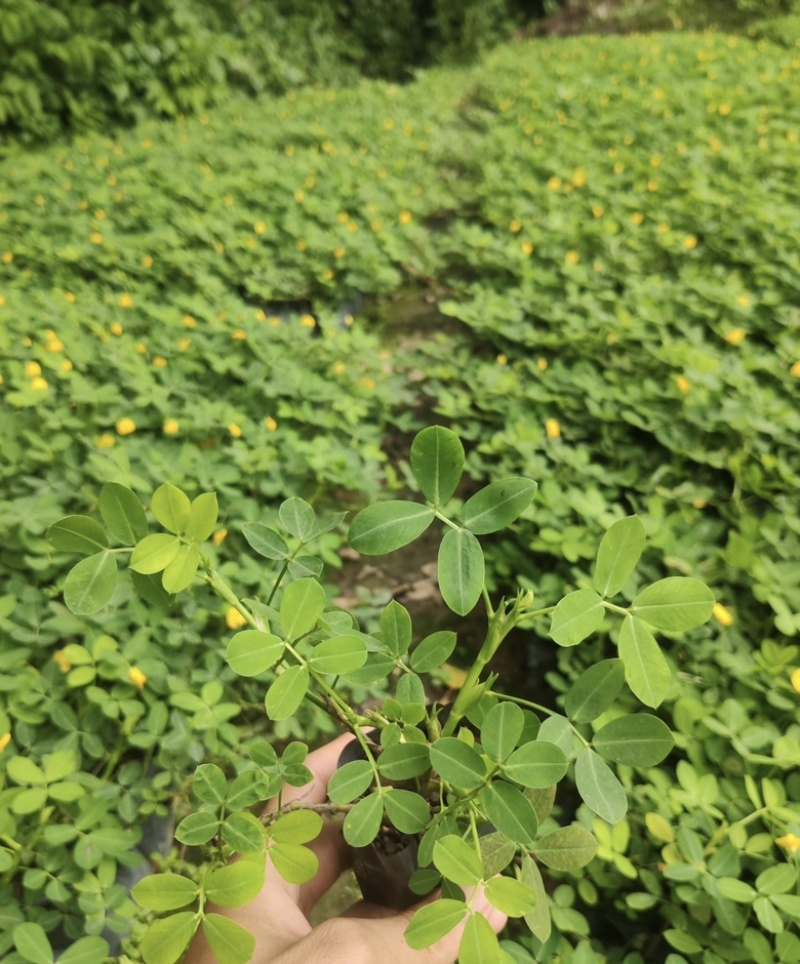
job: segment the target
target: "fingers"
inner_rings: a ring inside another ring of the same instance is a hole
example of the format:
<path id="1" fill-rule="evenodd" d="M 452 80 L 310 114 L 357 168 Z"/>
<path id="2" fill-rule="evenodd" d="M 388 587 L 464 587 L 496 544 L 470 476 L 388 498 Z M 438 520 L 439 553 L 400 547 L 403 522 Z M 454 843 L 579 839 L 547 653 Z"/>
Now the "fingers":
<path id="1" fill-rule="evenodd" d="M 393 964 L 453 964 L 457 958 L 459 945 L 466 920 L 437 943 L 423 950 L 412 950 L 405 941 L 404 932 L 418 906 L 399 914 L 373 905 L 361 904 L 355 906 L 347 915 L 325 922 L 279 957 L 275 964 L 308 964 L 314 962 L 329 964 L 374 964 L 379 961 L 389 961 Z M 474 909 L 485 916 L 497 934 L 507 922 L 506 916 L 490 906 L 480 892 L 473 902 Z"/>

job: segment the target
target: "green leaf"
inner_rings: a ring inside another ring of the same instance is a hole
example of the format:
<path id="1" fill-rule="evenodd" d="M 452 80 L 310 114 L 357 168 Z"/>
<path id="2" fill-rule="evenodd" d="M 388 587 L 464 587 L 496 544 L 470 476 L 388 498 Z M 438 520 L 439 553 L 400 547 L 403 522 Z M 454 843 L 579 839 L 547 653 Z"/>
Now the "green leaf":
<path id="1" fill-rule="evenodd" d="M 660 719 L 649 714 L 633 714 L 615 719 L 602 727 L 595 735 L 592 741 L 595 750 L 607 759 L 623 764 L 642 767 L 655 766 L 665 759 L 674 746 L 674 738 L 668 726 Z"/>
<path id="2" fill-rule="evenodd" d="M 199 494 L 191 503 L 190 515 L 185 534 L 187 538 L 200 544 L 209 538 L 213 532 L 218 518 L 218 503 L 216 494 L 212 492 Z"/>
<path id="3" fill-rule="evenodd" d="M 505 776 L 527 788 L 544 789 L 557 783 L 566 773 L 568 764 L 567 759 L 561 748 L 554 743 L 537 741 L 527 743 L 512 753 L 503 768 Z"/>
<path id="4" fill-rule="evenodd" d="M 193 881 L 176 873 L 158 873 L 147 876 L 134 885 L 131 890 L 131 894 L 138 904 L 145 909 L 157 911 L 167 911 L 182 908 L 194 900 L 198 892 L 198 885 Z"/>
<path id="5" fill-rule="evenodd" d="M 110 551 L 104 551 L 88 557 L 75 565 L 67 576 L 64 586 L 64 598 L 67 606 L 75 615 L 87 615 L 92 614 L 103 608 L 110 600 L 117 586 L 118 572 L 116 561 Z"/>
<path id="6" fill-rule="evenodd" d="M 12 812 L 19 815 L 23 815 L 35 812 L 41 810 L 47 799 L 47 790 L 42 787 L 34 787 L 36 788 L 27 789 L 14 796 L 10 806 Z"/>
<path id="7" fill-rule="evenodd" d="M 788 916 L 800 921 L 800 896 L 787 894 L 774 894 L 769 899 L 778 909 Z"/>
<path id="8" fill-rule="evenodd" d="M 44 768 L 44 774 L 48 783 L 53 783 L 64 779 L 74 773 L 78 767 L 78 761 L 75 752 L 71 750 L 64 750 L 55 752 L 47 755 L 43 758 Z"/>
<path id="9" fill-rule="evenodd" d="M 549 635 L 558 645 L 567 647 L 576 645 L 600 628 L 603 621 L 605 610 L 599 595 L 592 590 L 582 589 L 570 593 L 558 603 L 552 615 Z"/>
<path id="10" fill-rule="evenodd" d="M 419 673 L 428 673 L 449 659 L 455 649 L 457 638 L 456 633 L 446 630 L 433 633 L 421 640 L 411 653 L 410 662 L 413 669 Z"/>
<path id="11" fill-rule="evenodd" d="M 125 485 L 114 482 L 107 482 L 101 489 L 99 504 L 101 514 L 105 523 L 112 535 L 124 545 L 131 547 L 147 535 L 148 527 L 144 508 L 138 497 Z"/>
<path id="12" fill-rule="evenodd" d="M 525 915 L 525 921 L 532 933 L 538 940 L 545 942 L 549 939 L 552 928 L 552 924 L 548 899 L 541 873 L 535 861 L 526 854 L 522 858 L 521 879 L 531 887 L 536 897 L 536 903 L 532 911 Z"/>
<path id="13" fill-rule="evenodd" d="M 236 674 L 243 677 L 251 677 L 259 675 L 274 665 L 284 653 L 284 641 L 275 635 L 256 630 L 245 630 L 236 634 L 229 642 L 227 648 L 226 660 Z"/>
<path id="14" fill-rule="evenodd" d="M 157 533 L 146 537 L 137 544 L 132 552 L 129 565 L 131 569 L 142 574 L 151 574 L 164 570 L 178 553 L 181 544 L 179 539 L 166 533 Z"/>
<path id="15" fill-rule="evenodd" d="M 492 832 L 480 836 L 479 840 L 484 880 L 502 872 L 516 855 L 517 845 L 500 832 Z"/>
<path id="16" fill-rule="evenodd" d="M 281 627 L 287 640 L 295 640 L 312 630 L 316 625 L 325 608 L 325 593 L 319 582 L 313 576 L 290 583 L 283 592 L 280 608 Z"/>
<path id="17" fill-rule="evenodd" d="M 519 880 L 508 877 L 495 877 L 487 882 L 485 886 L 485 895 L 491 905 L 510 917 L 521 917 L 531 912 L 536 904 L 536 895 L 533 889 L 527 884 Z"/>
<path id="18" fill-rule="evenodd" d="M 164 483 L 156 489 L 153 495 L 151 506 L 152 511 L 157 521 L 170 532 L 179 535 L 185 533 L 191 517 L 191 504 L 187 495 L 177 487 L 169 483 Z"/>
<path id="19" fill-rule="evenodd" d="M 384 804 L 387 817 L 391 822 L 401 833 L 414 834 L 421 832 L 427 827 L 431 816 L 429 807 L 425 800 L 417 793 L 401 789 L 389 788 L 384 797 Z"/>
<path id="20" fill-rule="evenodd" d="M 263 801 L 273 795 L 270 791 L 271 785 L 271 775 L 261 771 L 252 769 L 241 772 L 229 785 L 225 802 L 226 808 L 230 811 L 242 810 L 250 807 L 259 802 Z"/>
<path id="21" fill-rule="evenodd" d="M 252 814 L 246 811 L 239 811 L 228 815 L 221 827 L 221 833 L 226 843 L 238 854 L 253 854 L 262 852 L 265 848 L 264 827 L 260 820 Z"/>
<path id="22" fill-rule="evenodd" d="M 167 593 L 176 594 L 188 588 L 193 582 L 200 563 L 200 554 L 196 547 L 191 545 L 181 545 L 175 557 L 163 571 L 162 580 L 162 585 Z"/>
<path id="23" fill-rule="evenodd" d="M 50 943 L 46 933 L 40 924 L 30 921 L 26 921 L 15 926 L 13 932 L 14 943 L 18 952 L 24 959 L 32 964 L 52 964 L 54 957 Z"/>
<path id="24" fill-rule="evenodd" d="M 259 554 L 271 560 L 282 561 L 286 559 L 289 554 L 289 547 L 285 540 L 273 529 L 261 523 L 256 522 L 252 523 L 245 523 L 242 527 L 242 531 L 249 545 Z"/>
<path id="25" fill-rule="evenodd" d="M 56 551 L 77 552 L 87 555 L 92 555 L 107 548 L 109 543 L 104 529 L 94 520 L 86 516 L 78 515 L 71 515 L 51 525 L 47 531 L 47 538 Z"/>
<path id="26" fill-rule="evenodd" d="M 717 888 L 720 895 L 725 898 L 740 903 L 751 904 L 759 894 L 752 886 L 736 878 L 722 877 L 716 881 Z"/>
<path id="27" fill-rule="evenodd" d="M 267 714 L 272 721 L 281 721 L 287 719 L 294 714 L 306 695 L 309 683 L 309 672 L 304 666 L 295 665 L 290 667 L 275 680 L 270 686 L 267 693 L 265 702 Z"/>
<path id="28" fill-rule="evenodd" d="M 315 520 L 315 512 L 312 506 L 303 499 L 296 497 L 291 497 L 282 503 L 279 509 L 279 516 L 281 523 L 290 534 L 301 540 L 306 541 L 313 529 Z"/>
<path id="29" fill-rule="evenodd" d="M 104 938 L 95 936 L 81 937 L 59 955 L 58 964 L 101 964 L 108 958 L 110 949 L 108 943 Z"/>
<path id="30" fill-rule="evenodd" d="M 322 817 L 316 812 L 308 810 L 298 810 L 281 815 L 269 829 L 270 838 L 278 843 L 282 843 L 299 845 L 307 843 L 317 838 L 323 827 Z"/>
<path id="31" fill-rule="evenodd" d="M 486 918 L 481 913 L 472 913 L 468 919 L 459 946 L 458 964 L 500 964 L 500 950 L 497 936 Z"/>
<path id="32" fill-rule="evenodd" d="M 433 862 L 437 870 L 447 879 L 460 886 L 474 886 L 483 878 L 483 867 L 480 857 L 473 847 L 460 837 L 453 834 L 449 834 L 436 841 L 433 848 Z"/>
<path id="33" fill-rule="evenodd" d="M 592 749 L 586 748 L 578 755 L 575 764 L 575 781 L 578 792 L 588 807 L 600 817 L 613 825 L 623 819 L 627 810 L 627 797 L 624 789 L 616 776 L 602 759 Z"/>
<path id="34" fill-rule="evenodd" d="M 476 750 L 462 741 L 452 737 L 438 739 L 430 748 L 430 758 L 432 767 L 436 770 L 442 779 L 449 783 L 467 790 L 476 789 L 481 783 L 486 774 L 485 764 Z"/>
<path id="35" fill-rule="evenodd" d="M 537 483 L 526 478 L 514 477 L 490 483 L 466 501 L 461 512 L 462 526 L 476 534 L 486 534 L 495 532 L 507 526 L 517 519 L 529 506 L 537 491 Z"/>
<path id="36" fill-rule="evenodd" d="M 219 820 L 215 814 L 205 811 L 200 811 L 188 815 L 180 823 L 175 831 L 175 836 L 178 841 L 188 846 L 200 846 L 211 840 L 219 832 Z"/>
<path id="37" fill-rule="evenodd" d="M 624 665 L 625 677 L 629 687 L 636 697 L 646 705 L 654 708 L 660 705 L 667 693 L 672 681 L 672 674 L 668 663 L 650 630 L 641 620 L 629 615 L 624 618 L 618 640 L 618 651 Z"/>
<path id="38" fill-rule="evenodd" d="M 505 781 L 496 779 L 481 791 L 480 798 L 487 816 L 498 831 L 524 847 L 532 847 L 536 835 L 538 824 L 535 812 L 531 804 L 520 790 Z"/>
<path id="39" fill-rule="evenodd" d="M 788 892 L 796 886 L 798 881 L 797 868 L 789 864 L 782 863 L 769 867 L 757 876 L 755 885 L 760 894 L 773 895 Z"/>
<path id="40" fill-rule="evenodd" d="M 193 794 L 201 801 L 217 806 L 224 802 L 227 794 L 228 784 L 223 772 L 216 764 L 202 764 L 196 769 L 192 785 Z"/>
<path id="41" fill-rule="evenodd" d="M 393 599 L 384 609 L 381 615 L 380 622 L 382 639 L 394 656 L 401 656 L 406 653 L 411 643 L 412 629 L 411 619 L 407 610 L 400 604 Z"/>
<path id="42" fill-rule="evenodd" d="M 638 516 L 630 516 L 614 523 L 606 532 L 602 539 L 598 550 L 594 578 L 595 587 L 602 597 L 610 597 L 619 593 L 628 580 L 641 556 L 646 540 L 645 528 Z"/>
<path id="43" fill-rule="evenodd" d="M 417 910 L 405 931 L 404 936 L 407 944 L 414 950 L 421 950 L 434 944 L 461 923 L 468 912 L 466 905 L 463 901 L 451 899 L 439 899 Z"/>
<path id="44" fill-rule="evenodd" d="M 631 607 L 633 614 L 652 626 L 668 632 L 686 631 L 700 626 L 710 617 L 715 601 L 714 595 L 706 585 L 697 579 L 686 577 L 667 577 L 646 588 L 634 600 Z"/>
<path id="45" fill-rule="evenodd" d="M 343 825 L 343 834 L 347 843 L 354 847 L 362 847 L 371 843 L 378 836 L 383 815 L 383 801 L 380 795 L 376 793 L 372 793 L 360 800 L 346 816 Z"/>
<path id="46" fill-rule="evenodd" d="M 529 800 L 536 814 L 538 822 L 541 825 L 550 814 L 554 805 L 556 792 L 556 788 L 554 785 L 549 787 L 539 789 L 527 788 L 524 792 L 525 797 Z"/>
<path id="47" fill-rule="evenodd" d="M 344 635 L 331 638 L 315 646 L 308 658 L 309 664 L 314 671 L 324 675 L 340 675 L 359 669 L 367 660 L 367 649 L 364 640 L 352 635 Z"/>
<path id="48" fill-rule="evenodd" d="M 264 884 L 265 872 L 265 864 L 261 857 L 246 857 L 215 871 L 207 878 L 204 889 L 209 900 L 223 907 L 234 907 L 251 901 L 259 894 Z"/>
<path id="49" fill-rule="evenodd" d="M 481 745 L 491 758 L 497 762 L 503 762 L 513 751 L 522 734 L 524 726 L 524 715 L 522 711 L 516 704 L 509 702 L 500 702 L 490 709 L 484 718 L 480 728 Z"/>
<path id="50" fill-rule="evenodd" d="M 552 869 L 572 873 L 587 865 L 596 854 L 598 847 L 595 837 L 581 825 L 574 825 L 560 828 L 545 835 L 535 843 L 534 852 L 538 860 Z"/>
<path id="51" fill-rule="evenodd" d="M 433 509 L 416 503 L 400 500 L 391 500 L 368 507 L 357 514 L 350 526 L 348 539 L 351 547 L 359 553 L 370 555 L 388 553 L 409 544 L 428 528 L 434 517 Z"/>
<path id="52" fill-rule="evenodd" d="M 465 529 L 448 529 L 441 543 L 438 556 L 438 578 L 441 595 L 447 605 L 453 612 L 463 616 L 472 610 L 480 597 L 483 588 L 485 571 L 483 552 L 475 535 Z"/>
<path id="53" fill-rule="evenodd" d="M 411 444 L 410 459 L 412 471 L 423 493 L 428 500 L 438 506 L 450 499 L 457 487 L 462 475 L 464 463 L 464 448 L 458 437 L 450 430 L 437 426 L 431 426 L 418 433 Z"/>
<path id="54" fill-rule="evenodd" d="M 247 964 L 252 960 L 255 950 L 255 937 L 244 927 L 231 919 L 215 913 L 209 913 L 204 916 L 202 927 L 203 933 L 216 958 L 229 964 Z"/>
<path id="55" fill-rule="evenodd" d="M 425 773 L 431 766 L 429 747 L 424 743 L 401 743 L 383 750 L 377 761 L 381 776 L 388 780 L 395 781 L 407 780 Z"/>
<path id="56" fill-rule="evenodd" d="M 577 723 L 591 722 L 601 715 L 611 706 L 621 690 L 625 679 L 625 668 L 621 659 L 607 659 L 590 666 L 580 675 L 567 693 L 564 700 L 564 709 L 570 719 Z"/>
<path id="57" fill-rule="evenodd" d="M 782 919 L 776 908 L 771 901 L 771 899 L 764 896 L 760 896 L 753 902 L 753 908 L 759 923 L 764 930 L 770 933 L 779 934 L 783 932 L 784 928 L 784 924 Z"/>
<path id="58" fill-rule="evenodd" d="M 315 877 L 319 869 L 319 860 L 314 852 L 307 847 L 298 844 L 284 843 L 277 843 L 269 848 L 270 859 L 281 877 L 289 883 L 300 884 L 307 882 Z"/>
<path id="59" fill-rule="evenodd" d="M 42 786 L 46 785 L 47 781 L 44 771 L 39 765 L 29 758 L 21 756 L 13 756 L 6 762 L 6 771 L 13 781 L 23 785 Z"/>
<path id="60" fill-rule="evenodd" d="M 567 757 L 571 758 L 573 751 L 575 739 L 569 720 L 565 717 L 554 713 L 543 721 L 536 737 L 536 741 L 552 743 L 560 747 Z"/>
<path id="61" fill-rule="evenodd" d="M 199 917 L 193 912 L 182 912 L 157 921 L 150 925 L 141 942 L 141 952 L 146 964 L 176 964 L 192 939 L 200 923 Z"/>
<path id="62" fill-rule="evenodd" d="M 373 770 L 371 764 L 366 760 L 355 760 L 345 764 L 334 772 L 328 784 L 328 797 L 332 802 L 340 805 L 349 803 L 363 794 L 373 781 Z"/>

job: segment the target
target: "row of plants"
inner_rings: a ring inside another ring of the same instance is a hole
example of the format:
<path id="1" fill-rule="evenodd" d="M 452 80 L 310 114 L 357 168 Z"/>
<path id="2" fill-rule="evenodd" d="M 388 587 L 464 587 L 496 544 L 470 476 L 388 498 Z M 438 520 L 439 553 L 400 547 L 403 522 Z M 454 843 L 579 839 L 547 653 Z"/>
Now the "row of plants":
<path id="1" fill-rule="evenodd" d="M 517 939 L 516 954 L 584 961 L 699 960 L 796 960 L 797 907 L 783 889 L 797 852 L 798 652 L 789 641 L 798 631 L 796 385 L 800 373 L 796 300 L 797 111 L 791 96 L 799 64 L 790 51 L 733 37 L 707 35 L 545 42 L 502 48 L 477 68 L 435 71 L 407 88 L 375 83 L 232 105 L 176 124 L 146 124 L 114 139 L 95 137 L 0 164 L 0 394 L 3 559 L 0 794 L 15 804 L 2 827 L 3 954 L 12 954 L 14 926 L 36 923 L 57 941 L 126 930 L 136 909 L 115 876 L 146 820 L 187 802 L 191 770 L 208 762 L 237 773 L 254 741 L 319 740 L 334 729 L 317 707 L 268 725 L 261 686 L 236 679 L 222 642 L 242 626 L 238 608 L 202 586 L 175 601 L 150 578 L 143 604 L 124 580 L 99 615 L 71 613 L 59 600 L 68 558 L 46 541 L 46 529 L 65 515 L 94 510 L 103 484 L 124 484 L 147 503 L 161 482 L 218 495 L 223 514 L 211 533 L 222 577 L 263 602 L 273 588 L 238 525 L 280 525 L 279 502 L 290 494 L 338 512 L 418 484 L 405 462 L 387 462 L 381 442 L 431 419 L 459 428 L 474 483 L 523 475 L 541 483 L 525 523 L 485 540 L 488 591 L 521 581 L 548 608 L 568 590 L 590 591 L 588 565 L 606 528 L 635 511 L 649 536 L 640 578 L 689 577 L 710 584 L 718 600 L 714 622 L 680 644 L 667 635 L 658 712 L 676 735 L 677 749 L 659 765 L 618 771 L 632 803 L 624 819 L 609 821 L 560 790 L 552 818 L 593 832 L 601 848 L 576 879 L 552 867 L 545 871 L 552 930 Z M 314 578 L 339 564 L 340 518 L 310 543 L 290 530 L 270 551 L 295 579 Z M 550 711 L 592 662 L 617 659 L 618 634 L 611 625 L 598 642 L 567 650 L 548 675 Z M 409 319 L 393 296 L 410 287 L 441 310 Z M 532 662 L 550 649 L 543 617 L 527 647 Z M 353 684 L 352 706 L 376 690 Z M 113 748 L 97 736 L 116 723 Z"/>

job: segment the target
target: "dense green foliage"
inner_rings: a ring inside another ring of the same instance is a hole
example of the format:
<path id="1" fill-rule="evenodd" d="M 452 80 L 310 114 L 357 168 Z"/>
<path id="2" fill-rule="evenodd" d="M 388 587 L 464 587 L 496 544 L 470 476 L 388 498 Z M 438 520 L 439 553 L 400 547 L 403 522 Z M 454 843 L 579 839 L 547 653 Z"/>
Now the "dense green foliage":
<path id="1" fill-rule="evenodd" d="M 511 536 L 492 537 L 489 579 L 501 585 L 519 573 L 551 604 L 566 588 L 587 589 L 587 564 L 605 527 L 635 510 L 649 535 L 642 576 L 690 575 L 708 582 L 722 605 L 691 645 L 666 643 L 672 679 L 661 713 L 677 734 L 679 754 L 629 776 L 634 807 L 612 832 L 581 807 L 576 815 L 604 844 L 579 883 L 552 871 L 554 932 L 535 953 L 579 961 L 669 961 L 798 960 L 797 907 L 762 870 L 797 865 L 800 746 L 796 676 L 800 622 L 798 464 L 800 121 L 795 95 L 800 63 L 794 50 L 732 36 L 666 36 L 536 43 L 500 49 L 474 69 L 435 71 L 405 89 L 371 81 L 341 92 L 312 89 L 277 100 L 239 101 L 192 120 L 145 125 L 110 140 L 98 136 L 0 164 L 0 528 L 3 536 L 0 670 L 3 759 L 18 753 L 60 775 L 68 749 L 105 782 L 102 813 L 86 813 L 81 836 L 103 826 L 65 870 L 41 850 L 25 849 L 25 911 L 3 891 L 4 923 L 30 915 L 49 930 L 64 921 L 68 936 L 124 928 L 132 907 L 113 875 L 143 817 L 165 807 L 197 762 L 236 767 L 234 748 L 259 737 L 263 699 L 224 666 L 225 608 L 204 591 L 168 609 L 139 605 L 123 587 L 100 617 L 75 617 L 58 600 L 68 557 L 48 549 L 45 529 L 66 513 L 92 511 L 100 484 L 120 480 L 144 497 L 162 480 L 219 493 L 228 522 L 274 521 L 276 500 L 297 493 L 323 509 L 336 489 L 348 507 L 414 479 L 385 467 L 381 440 L 431 418 L 453 424 L 465 440 L 472 478 L 527 476 L 540 482 L 538 496 Z M 242 554 L 243 538 L 233 525 L 219 546 L 221 570 L 258 596 L 264 572 Z M 410 317 L 392 295 L 405 287 L 437 301 L 443 315 Z M 49 839 L 86 804 L 55 798 L 43 813 Z M 3 815 L 0 873 L 16 872 L 15 820 Z M 548 678 L 556 695 L 584 666 L 570 650 Z M 278 724 L 279 737 L 313 734 L 324 724 L 317 715 Z M 370 296 L 384 329 L 345 304 L 360 293 Z M 313 551 L 334 564 L 341 537 L 328 532 Z M 29 840 L 46 831 L 35 807 L 18 825 Z M 273 303 L 311 299 L 319 325 L 300 308 Z M 614 655 L 613 631 L 588 658 Z M 118 740 L 110 750 L 98 737 L 112 719 Z M 579 805 L 567 795 L 557 803 L 563 818 Z M 20 787 L 3 772 L 0 795 Z M 551 646 L 533 638 L 531 658 Z"/>
<path id="2" fill-rule="evenodd" d="M 86 0 L 0 0 L 0 130 L 28 141 L 52 138 L 62 130 L 78 131 L 157 116 L 195 113 L 221 101 L 230 92 L 249 94 L 284 91 L 312 82 L 340 83 L 364 75 L 406 80 L 414 68 L 430 63 L 471 57 L 505 35 L 533 11 L 520 1 L 407 0 L 378 3 L 349 0 L 343 3 L 281 2 L 262 3 L 177 0 L 138 0 L 99 4 Z"/>

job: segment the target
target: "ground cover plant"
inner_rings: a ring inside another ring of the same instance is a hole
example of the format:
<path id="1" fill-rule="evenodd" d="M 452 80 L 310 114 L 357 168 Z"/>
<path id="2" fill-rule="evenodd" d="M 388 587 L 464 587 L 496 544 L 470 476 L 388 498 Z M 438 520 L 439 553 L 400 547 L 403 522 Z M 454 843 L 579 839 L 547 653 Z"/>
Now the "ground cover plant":
<path id="1" fill-rule="evenodd" d="M 81 755 L 81 772 L 99 770 L 107 788 L 79 825 L 82 861 L 59 886 L 38 841 L 73 831 L 42 827 L 18 842 L 12 816 L 2 818 L 3 953 L 11 953 L 12 926 L 26 919 L 69 937 L 125 929 L 136 908 L 113 876 L 149 814 L 163 812 L 196 765 L 212 761 L 233 774 L 239 758 L 232 747 L 264 736 L 263 693 L 235 677 L 206 639 L 228 636 L 229 609 L 202 587 L 164 611 L 122 585 L 101 617 L 72 615 L 58 599 L 69 558 L 50 549 L 44 532 L 63 515 L 92 511 L 103 483 L 124 483 L 145 500 L 164 479 L 196 495 L 216 489 L 225 514 L 216 530 L 221 573 L 253 593 L 265 576 L 227 519 L 275 524 L 278 502 L 293 493 L 325 508 L 357 508 L 379 491 L 415 484 L 406 465 L 387 464 L 381 443 L 388 430 L 408 434 L 428 418 L 458 427 L 474 482 L 519 475 L 541 480 L 529 527 L 487 539 L 487 583 L 493 593 L 518 576 L 549 606 L 567 589 L 588 590 L 588 570 L 603 531 L 634 511 L 649 534 L 641 578 L 687 575 L 710 584 L 719 602 L 714 623 L 664 647 L 673 675 L 659 712 L 676 735 L 677 749 L 659 767 L 622 777 L 633 806 L 612 831 L 576 801 L 558 800 L 555 816 L 576 818 L 602 845 L 577 882 L 546 871 L 552 931 L 545 941 L 521 936 L 530 954 L 586 961 L 797 960 L 798 746 L 798 517 L 797 512 L 798 246 L 797 55 L 767 43 L 712 35 L 545 42 L 501 49 L 478 68 L 435 72 L 408 88 L 366 83 L 350 91 L 310 90 L 279 101 L 237 105 L 173 126 L 152 124 L 112 139 L 93 138 L 0 164 L 0 347 L 2 532 L 2 794 L 41 788 L 9 778 L 8 759 L 31 759 L 55 786 L 66 760 L 43 762 L 60 740 Z M 552 663 L 547 681 L 555 693 L 566 691 L 592 661 L 615 658 L 616 631 Z M 270 739 L 312 739 L 331 731 L 317 712 L 269 727 Z M 434 300 L 442 314 L 416 321 L 394 306 L 400 288 Z M 333 528 L 308 551 L 335 566 L 342 530 Z M 526 648 L 532 661 L 549 648 L 544 620 Z M 97 738 L 111 719 L 119 728 L 111 753 Z"/>

